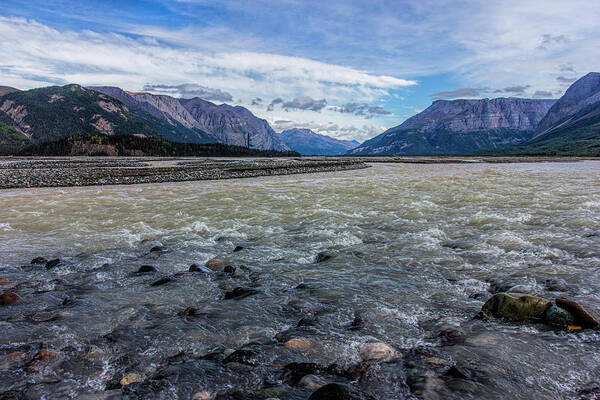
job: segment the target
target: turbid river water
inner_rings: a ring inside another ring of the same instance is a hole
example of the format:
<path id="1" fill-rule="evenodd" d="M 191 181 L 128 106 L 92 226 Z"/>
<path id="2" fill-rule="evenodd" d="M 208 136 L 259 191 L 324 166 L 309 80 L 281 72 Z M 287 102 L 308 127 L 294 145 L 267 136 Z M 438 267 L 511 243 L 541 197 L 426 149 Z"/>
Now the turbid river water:
<path id="1" fill-rule="evenodd" d="M 432 399 L 533 399 L 593 398 L 600 393 L 600 333 L 589 329 L 574 334 L 539 324 L 475 318 L 490 295 L 490 283 L 552 299 L 561 295 L 577 300 L 596 316 L 600 315 L 600 162 L 445 165 L 376 164 L 366 170 L 231 180 L 141 185 L 0 191 L 0 277 L 8 280 L 0 290 L 17 292 L 23 300 L 0 309 L 0 398 L 88 399 L 132 398 L 306 399 L 320 384 L 343 381 L 377 399 L 427 398 Z M 388 362 L 359 364 L 361 351 L 368 342 L 382 342 L 398 350 L 397 358 Z M 187 272 L 191 263 L 202 265 L 214 256 L 226 260 L 227 272 Z M 29 261 L 38 256 L 64 260 L 51 270 Z M 225 300 L 226 293 L 239 286 L 252 295 Z M 134 274 L 143 265 L 155 266 L 157 272 Z M 171 281 L 151 287 L 161 277 L 170 277 Z M 128 374 L 132 384 L 121 386 L 121 379 Z M 296 337 L 296 346 L 283 344 Z"/>

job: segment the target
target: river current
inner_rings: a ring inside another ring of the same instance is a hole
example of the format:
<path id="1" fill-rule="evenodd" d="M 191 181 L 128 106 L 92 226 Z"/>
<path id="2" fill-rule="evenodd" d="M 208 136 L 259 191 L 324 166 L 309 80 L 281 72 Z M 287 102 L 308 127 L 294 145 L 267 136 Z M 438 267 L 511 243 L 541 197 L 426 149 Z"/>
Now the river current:
<path id="1" fill-rule="evenodd" d="M 0 380 L 0 398 L 204 398 L 236 388 L 254 393 L 254 398 L 306 399 L 319 383 L 343 380 L 378 399 L 427 398 L 541 399 L 586 398 L 600 392 L 600 333 L 592 330 L 571 333 L 536 324 L 474 318 L 491 295 L 490 284 L 499 282 L 548 299 L 565 296 L 576 300 L 600 317 L 600 161 L 567 163 L 471 164 L 374 164 L 368 169 L 329 173 L 163 184 L 0 191 L 0 277 L 10 281 L 0 289 L 18 292 L 23 301 L 0 308 Z M 396 348 L 400 358 L 376 365 L 358 380 L 325 368 L 335 363 L 340 371 L 360 361 L 360 349 L 373 340 Z M 237 272 L 187 273 L 192 262 L 201 265 L 215 257 L 226 260 Z M 311 379 L 297 380 L 289 363 L 312 362 Z M 34 257 L 60 258 L 64 264 L 51 269 L 29 263 Z M 251 296 L 225 300 L 225 293 L 237 287 L 252 288 Z M 141 382 L 121 387 L 122 377 L 134 373 Z M 55 351 L 46 360 L 31 359 L 41 348 Z M 222 358 L 239 349 L 248 350 L 230 363 Z M 157 273 L 134 274 L 143 265 L 155 266 Z M 283 345 L 290 338 L 303 338 L 300 348 Z M 171 280 L 155 287 L 150 284 L 167 275 Z"/>

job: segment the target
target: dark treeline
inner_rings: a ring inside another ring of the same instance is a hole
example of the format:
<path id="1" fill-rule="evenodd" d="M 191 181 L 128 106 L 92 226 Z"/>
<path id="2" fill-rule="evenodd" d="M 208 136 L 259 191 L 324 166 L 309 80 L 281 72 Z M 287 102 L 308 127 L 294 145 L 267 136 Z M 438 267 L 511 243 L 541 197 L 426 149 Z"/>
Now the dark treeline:
<path id="1" fill-rule="evenodd" d="M 118 135 L 110 136 L 99 134 L 88 134 L 67 137 L 57 141 L 35 144 L 19 149 L 6 146 L 0 149 L 0 154 L 5 155 L 28 156 L 149 156 L 172 157 L 207 157 L 211 156 L 220 157 L 299 157 L 299 153 L 292 151 L 282 152 L 271 150 L 261 150 L 218 143 L 184 143 L 172 142 L 160 139 L 127 135 Z"/>

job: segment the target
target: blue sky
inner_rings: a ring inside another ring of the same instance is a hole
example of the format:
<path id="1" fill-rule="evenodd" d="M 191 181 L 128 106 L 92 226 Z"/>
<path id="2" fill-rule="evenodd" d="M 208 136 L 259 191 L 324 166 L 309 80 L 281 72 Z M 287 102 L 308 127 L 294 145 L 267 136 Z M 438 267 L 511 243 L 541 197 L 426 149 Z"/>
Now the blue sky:
<path id="1" fill-rule="evenodd" d="M 497 97 L 558 97 L 575 78 L 598 69 L 600 1 L 516 1 L 417 0 L 398 1 L 228 0 L 68 1 L 63 0 L 27 1 L 3 0 L 0 4 L 0 83 L 25 89 L 53 84 L 115 85 L 134 91 L 149 91 L 187 97 L 198 95 L 212 101 L 243 105 L 272 124 L 277 131 L 292 127 L 305 127 L 340 138 L 364 140 L 396 125 L 437 99 Z"/>

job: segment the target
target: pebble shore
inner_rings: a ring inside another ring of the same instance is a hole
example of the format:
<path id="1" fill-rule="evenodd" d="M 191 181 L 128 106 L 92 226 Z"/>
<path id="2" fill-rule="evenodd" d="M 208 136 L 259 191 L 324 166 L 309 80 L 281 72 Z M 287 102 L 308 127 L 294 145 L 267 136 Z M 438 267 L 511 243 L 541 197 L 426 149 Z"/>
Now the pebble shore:
<path id="1" fill-rule="evenodd" d="M 348 170 L 366 168 L 367 164 L 361 161 L 352 159 L 323 160 L 281 159 L 227 159 L 223 160 L 207 159 L 171 159 L 149 158 L 124 159 L 108 158 L 98 159 L 69 157 L 70 158 L 34 159 L 5 159 L 0 161 L 0 189 L 107 185 L 153 183 L 224 179 L 323 172 Z"/>

